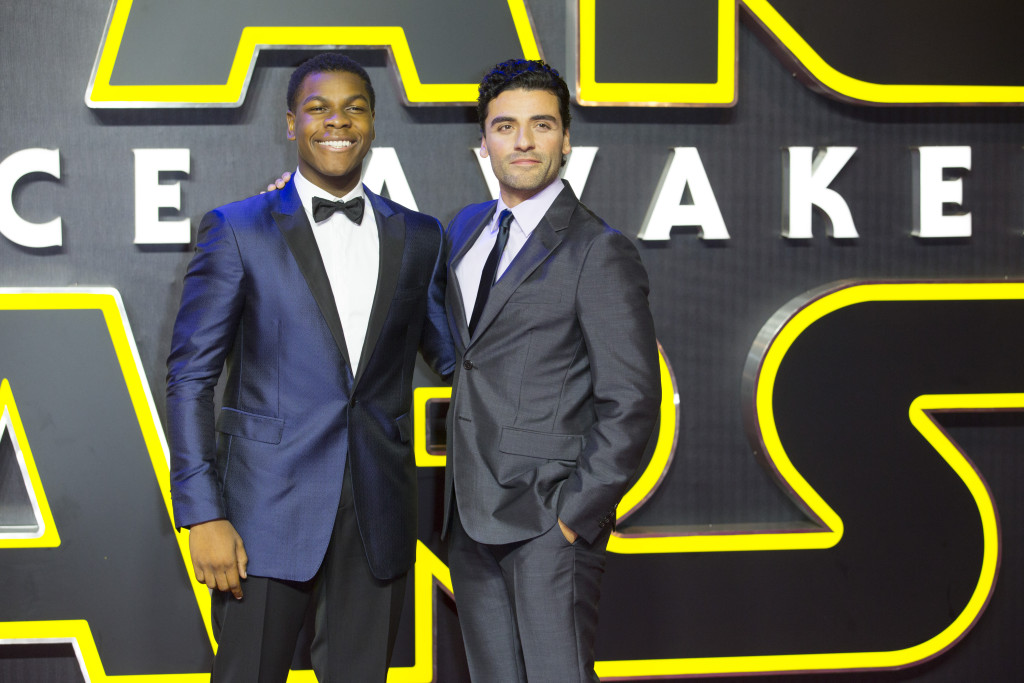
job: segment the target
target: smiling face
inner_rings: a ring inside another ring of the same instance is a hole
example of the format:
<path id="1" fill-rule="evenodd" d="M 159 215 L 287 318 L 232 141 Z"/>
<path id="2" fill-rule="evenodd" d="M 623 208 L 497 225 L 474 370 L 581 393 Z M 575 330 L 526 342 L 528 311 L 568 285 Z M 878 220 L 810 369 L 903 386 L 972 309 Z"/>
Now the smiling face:
<path id="1" fill-rule="evenodd" d="M 489 102 L 484 126 L 480 153 L 483 158 L 490 158 L 492 168 L 499 181 L 502 199 L 508 207 L 512 207 L 534 195 L 558 177 L 562 159 L 570 150 L 569 131 L 563 128 L 559 110 L 559 101 L 556 95 L 546 90 L 508 89 Z"/>
<path id="2" fill-rule="evenodd" d="M 355 188 L 360 179 L 363 161 L 375 137 L 373 112 L 367 87 L 359 75 L 345 71 L 313 72 L 305 77 L 295 95 L 293 111 L 287 111 L 288 139 L 296 141 L 298 150 L 298 167 L 302 174 L 316 186 L 340 197 Z"/>

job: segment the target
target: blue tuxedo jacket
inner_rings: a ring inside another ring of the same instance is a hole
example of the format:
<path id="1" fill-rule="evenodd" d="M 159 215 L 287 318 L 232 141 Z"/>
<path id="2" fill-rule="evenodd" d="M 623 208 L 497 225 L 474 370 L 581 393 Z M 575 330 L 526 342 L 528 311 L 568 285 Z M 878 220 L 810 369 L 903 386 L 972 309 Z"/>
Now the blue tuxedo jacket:
<path id="1" fill-rule="evenodd" d="M 171 491 L 176 524 L 183 527 L 218 518 L 228 518 L 242 537 L 249 559 L 248 574 L 300 581 L 311 579 L 320 565 L 333 530 L 347 458 L 351 472 L 356 514 L 370 569 L 381 580 L 407 572 L 415 558 L 417 494 L 415 465 L 411 449 L 411 385 L 417 349 L 439 374 L 449 376 L 454 364 L 453 348 L 443 309 L 446 276 L 441 226 L 436 220 L 365 191 L 379 229 L 380 263 L 377 286 L 359 368 L 351 367 L 337 309 L 314 236 L 292 182 L 285 188 L 215 209 L 204 217 L 197 238 L 196 251 L 185 276 L 181 305 L 174 327 L 167 379 L 168 434 L 171 453 Z M 226 363 L 222 408 L 215 420 L 214 389 Z"/>

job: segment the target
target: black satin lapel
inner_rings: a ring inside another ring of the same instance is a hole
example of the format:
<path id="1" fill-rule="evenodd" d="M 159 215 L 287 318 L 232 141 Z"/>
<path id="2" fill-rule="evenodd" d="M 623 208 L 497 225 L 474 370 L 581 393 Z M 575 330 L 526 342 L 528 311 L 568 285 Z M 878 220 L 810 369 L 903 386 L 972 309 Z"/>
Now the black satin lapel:
<path id="1" fill-rule="evenodd" d="M 508 267 L 491 289 L 485 306 L 475 330 L 474 339 L 478 338 L 496 317 L 516 289 L 547 259 L 562 240 L 560 233 L 555 231 L 546 219 L 542 219 Z"/>
<path id="2" fill-rule="evenodd" d="M 351 366 L 340 318 L 323 261 L 310 225 L 301 204 L 295 214 L 273 212 L 273 217 L 296 261 L 302 274 L 347 365 Z"/>
<path id="3" fill-rule="evenodd" d="M 400 213 L 394 213 L 389 216 L 385 216 L 374 209 L 374 214 L 378 225 L 379 247 L 379 264 L 377 284 L 359 364 L 355 379 L 356 385 L 363 374 L 376 346 L 389 312 L 398 281 L 403 258 L 406 233 L 405 216 Z"/>

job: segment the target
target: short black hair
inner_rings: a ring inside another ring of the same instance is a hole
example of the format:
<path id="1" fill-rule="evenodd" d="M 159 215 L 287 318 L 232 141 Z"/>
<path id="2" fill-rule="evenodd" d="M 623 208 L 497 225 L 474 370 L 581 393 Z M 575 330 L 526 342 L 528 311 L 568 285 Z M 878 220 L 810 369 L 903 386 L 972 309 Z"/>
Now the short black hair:
<path id="1" fill-rule="evenodd" d="M 569 89 L 557 70 L 540 60 L 510 59 L 494 66 L 487 74 L 479 85 L 477 111 L 481 131 L 485 131 L 488 104 L 505 90 L 516 89 L 548 91 L 557 96 L 559 103 L 559 111 L 563 129 L 568 130 L 571 122 L 571 115 L 569 109 Z"/>
<path id="2" fill-rule="evenodd" d="M 328 72 L 347 72 L 359 76 L 366 86 L 369 97 L 369 103 L 371 112 L 375 110 L 375 93 L 368 74 L 360 64 L 345 55 L 335 52 L 325 52 L 314 56 L 301 63 L 293 72 L 290 78 L 286 96 L 288 111 L 295 112 L 295 97 L 305 78 L 310 74 Z"/>

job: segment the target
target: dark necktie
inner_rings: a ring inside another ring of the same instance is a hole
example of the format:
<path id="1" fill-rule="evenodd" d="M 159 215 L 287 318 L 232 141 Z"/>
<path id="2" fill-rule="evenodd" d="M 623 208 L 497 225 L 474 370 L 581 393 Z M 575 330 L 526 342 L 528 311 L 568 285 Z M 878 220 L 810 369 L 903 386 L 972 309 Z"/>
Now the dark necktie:
<path id="1" fill-rule="evenodd" d="M 506 209 L 501 212 L 499 220 L 499 231 L 494 245 L 482 269 L 481 278 L 469 327 L 470 335 L 472 335 L 484 309 L 491 287 L 495 280 L 496 271 L 507 241 L 511 224 L 514 216 L 510 210 Z"/>
<path id="2" fill-rule="evenodd" d="M 337 211 L 341 211 L 350 220 L 357 225 L 361 223 L 364 210 L 364 197 L 360 196 L 347 201 L 333 201 L 319 197 L 313 197 L 313 217 L 316 222 L 320 222 L 328 218 Z"/>

